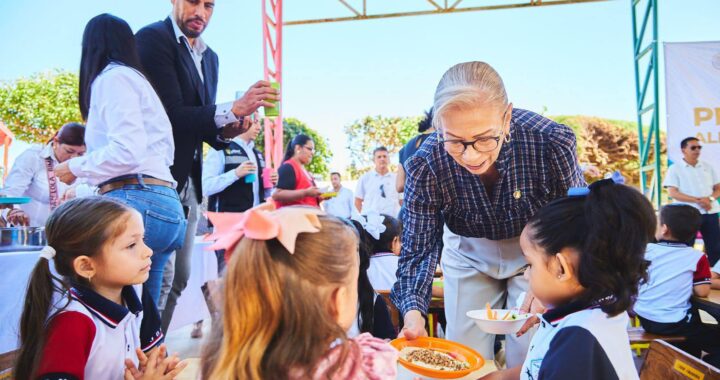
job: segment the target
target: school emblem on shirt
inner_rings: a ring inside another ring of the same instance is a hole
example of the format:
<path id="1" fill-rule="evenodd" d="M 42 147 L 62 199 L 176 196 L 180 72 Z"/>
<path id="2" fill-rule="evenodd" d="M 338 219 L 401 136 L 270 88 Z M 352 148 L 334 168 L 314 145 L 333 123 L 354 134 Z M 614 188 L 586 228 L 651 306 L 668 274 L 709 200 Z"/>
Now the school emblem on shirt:
<path id="1" fill-rule="evenodd" d="M 525 370 L 525 374 L 526 374 L 528 380 L 534 380 L 539 378 L 539 373 L 542 362 L 542 358 L 538 359 L 535 359 L 531 360 L 528 366 Z"/>

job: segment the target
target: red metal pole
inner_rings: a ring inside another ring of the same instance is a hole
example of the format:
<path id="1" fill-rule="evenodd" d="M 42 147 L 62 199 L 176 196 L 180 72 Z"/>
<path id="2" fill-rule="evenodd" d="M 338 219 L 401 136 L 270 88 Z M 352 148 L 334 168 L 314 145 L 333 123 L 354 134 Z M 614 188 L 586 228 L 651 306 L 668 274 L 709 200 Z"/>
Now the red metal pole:
<path id="1" fill-rule="evenodd" d="M 262 0 L 263 36 L 264 79 L 268 81 L 278 82 L 281 94 L 283 89 L 282 76 L 282 0 Z M 283 153 L 283 124 L 282 119 L 283 113 L 282 100 L 279 105 L 278 117 L 264 117 L 265 135 L 265 158 L 270 168 L 277 168 L 282 163 Z"/>

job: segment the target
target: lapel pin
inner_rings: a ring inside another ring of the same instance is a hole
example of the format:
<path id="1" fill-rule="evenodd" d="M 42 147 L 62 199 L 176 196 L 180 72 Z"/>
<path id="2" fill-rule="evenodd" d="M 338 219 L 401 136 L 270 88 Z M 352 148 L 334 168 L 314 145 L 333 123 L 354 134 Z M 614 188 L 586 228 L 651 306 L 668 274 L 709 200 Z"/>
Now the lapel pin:
<path id="1" fill-rule="evenodd" d="M 514 199 L 519 200 L 522 196 L 522 195 L 521 191 L 517 190 L 513 193 L 513 195 Z"/>

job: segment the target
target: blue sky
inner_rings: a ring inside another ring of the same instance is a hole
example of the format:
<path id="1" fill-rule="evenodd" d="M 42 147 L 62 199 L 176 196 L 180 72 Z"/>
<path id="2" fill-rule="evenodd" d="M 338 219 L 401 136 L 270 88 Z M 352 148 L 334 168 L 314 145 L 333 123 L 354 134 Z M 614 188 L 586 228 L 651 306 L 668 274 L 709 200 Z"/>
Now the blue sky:
<path id="1" fill-rule="evenodd" d="M 349 163 L 343 127 L 366 115 L 401 116 L 418 115 L 431 104 L 434 90 L 442 73 L 454 63 L 471 60 L 481 60 L 491 63 L 503 77 L 511 99 L 517 107 L 540 111 L 547 107 L 547 114 L 582 114 L 634 121 L 634 91 L 629 0 L 525 9 L 518 9 L 286 27 L 284 31 L 284 115 L 299 118 L 328 138 L 335 153 L 333 168 L 342 169 Z M 0 2 L 0 13 L 5 16 L 0 24 L 0 35 L 5 35 L 0 63 L 0 80 L 8 80 L 55 68 L 76 71 L 79 64 L 81 35 L 85 24 L 94 15 L 107 12 L 126 19 L 134 30 L 168 15 L 171 8 L 170 0 L 31 0 Z M 216 0 L 215 13 L 203 38 L 220 56 L 219 101 L 231 100 L 236 90 L 244 89 L 262 76 L 261 0 Z M 660 11 L 660 41 L 667 42 L 720 40 L 717 17 L 720 12 L 720 0 L 662 0 Z M 348 11 L 336 0 L 285 0 L 285 19 L 347 15 Z M 426 6 L 422 0 L 395 0 L 391 3 L 396 11 Z M 367 0 L 371 8 L 390 3 L 382 0 Z M 482 0 L 466 0 L 467 6 L 481 4 Z"/>

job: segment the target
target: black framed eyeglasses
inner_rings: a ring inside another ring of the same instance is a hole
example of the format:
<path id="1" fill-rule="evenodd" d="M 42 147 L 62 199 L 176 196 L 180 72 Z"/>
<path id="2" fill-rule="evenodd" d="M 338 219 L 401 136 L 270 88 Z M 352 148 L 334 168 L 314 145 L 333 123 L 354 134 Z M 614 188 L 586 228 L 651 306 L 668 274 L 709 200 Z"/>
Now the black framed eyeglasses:
<path id="1" fill-rule="evenodd" d="M 504 137 L 504 133 L 501 132 L 498 136 L 487 136 L 479 137 L 471 141 L 464 141 L 460 139 L 446 139 L 441 135 L 439 136 L 439 140 L 443 145 L 446 151 L 451 154 L 464 154 L 468 146 L 472 146 L 478 153 L 486 153 L 495 150 L 499 145 L 500 140 Z M 505 121 L 509 107 L 507 107 L 502 117 L 503 122 Z"/>
<path id="2" fill-rule="evenodd" d="M 698 145 L 696 146 L 692 146 L 691 145 L 690 150 L 694 151 L 697 150 L 702 150 L 703 147 Z"/>
<path id="3" fill-rule="evenodd" d="M 448 153 L 455 154 L 464 154 L 468 146 L 472 146 L 477 152 L 484 153 L 493 151 L 499 146 L 499 142 L 503 135 L 499 136 L 491 137 L 481 137 L 471 141 L 465 141 L 457 139 L 447 140 L 440 136 L 440 141 L 442 142 L 445 149 Z"/>

